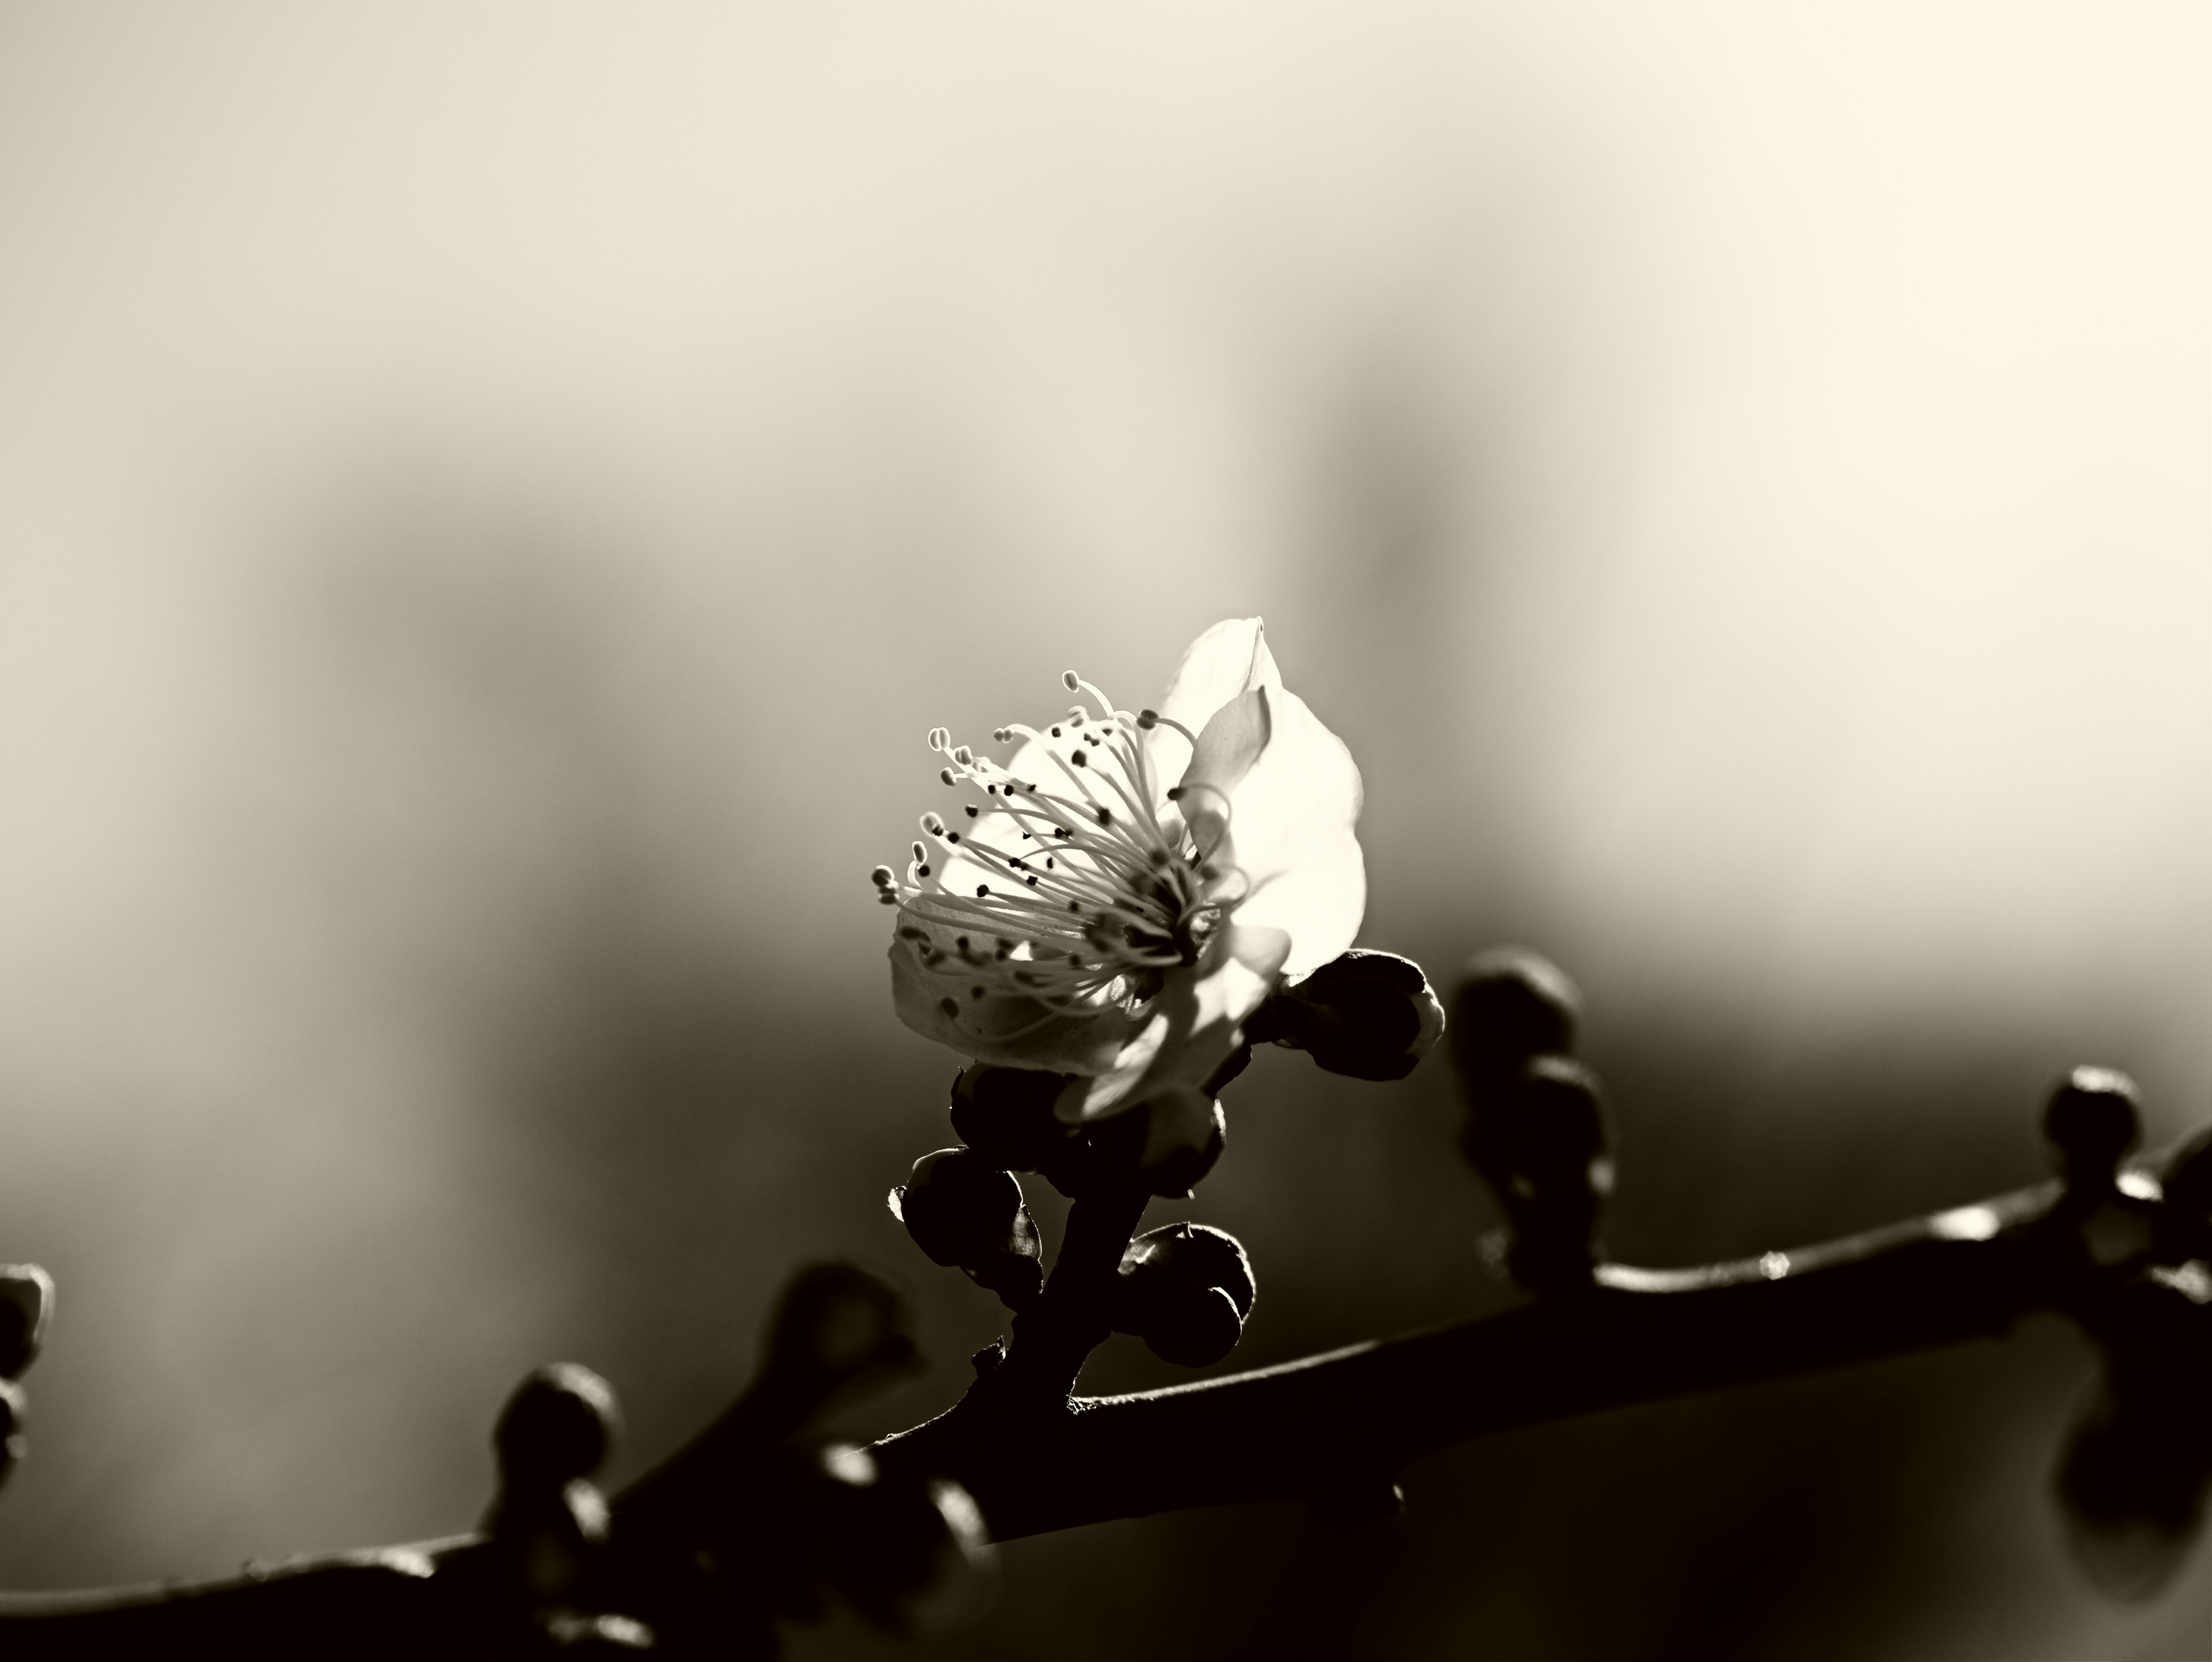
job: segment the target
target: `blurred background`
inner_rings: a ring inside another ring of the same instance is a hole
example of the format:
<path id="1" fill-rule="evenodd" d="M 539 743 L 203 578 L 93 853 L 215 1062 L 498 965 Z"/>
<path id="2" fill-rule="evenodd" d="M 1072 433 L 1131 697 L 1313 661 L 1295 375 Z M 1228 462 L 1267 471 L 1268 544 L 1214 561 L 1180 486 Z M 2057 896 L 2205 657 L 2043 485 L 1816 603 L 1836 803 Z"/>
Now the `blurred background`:
<path id="1" fill-rule="evenodd" d="M 490 1495 L 489 1423 L 526 1368 L 566 1356 L 610 1375 L 630 1420 L 617 1480 L 672 1450 L 744 1380 L 775 1288 L 809 1257 L 857 1257 L 912 1288 L 934 1372 L 852 1420 L 874 1434 L 948 1403 L 997 1306 L 910 1249 L 881 1196 L 946 1129 L 952 1061 L 893 1020 L 867 868 L 899 854 L 938 788 L 921 735 L 1049 714 L 1071 664 L 1134 707 L 1216 618 L 1263 613 L 1285 676 L 1351 744 L 1367 778 L 1368 942 L 1449 971 L 1475 947 L 1521 940 L 1575 974 L 1623 1131 L 1613 1249 L 1662 1263 L 1796 1244 L 2037 1178 L 2041 1093 L 2076 1061 L 2132 1070 L 2164 1137 L 2212 1107 L 2212 20 L 2185 4 L 1172 5 L 0 5 L 0 1258 L 43 1261 L 62 1289 L 23 1467 L 0 1505 L 0 1583 L 29 1588 L 229 1570 L 241 1560 L 465 1529 Z M 1416 1466 L 1402 1528 L 1334 1537 L 1287 1508 L 1209 1511 L 1013 1544 L 996 1614 L 937 1656 L 2201 1657 L 2212 1604 L 2202 1555 L 2149 1604 L 2108 1603 L 2069 1562 L 2047 1477 L 2092 1357 L 2055 1321 L 1998 1343 L 1489 1439 Z M 1400 1087 L 1358 1085 L 1273 1052 L 1231 1093 L 1231 1152 L 1187 1212 L 1245 1239 L 1261 1288 L 1240 1367 L 1501 1305 L 1476 1247 L 1494 1212 L 1449 1150 L 1456 1114 L 1441 1056 Z M 842 1617 L 793 1641 L 809 1662 L 902 1653 Z M 1118 1338 L 1086 1382 L 1133 1389 L 1173 1373 Z"/>

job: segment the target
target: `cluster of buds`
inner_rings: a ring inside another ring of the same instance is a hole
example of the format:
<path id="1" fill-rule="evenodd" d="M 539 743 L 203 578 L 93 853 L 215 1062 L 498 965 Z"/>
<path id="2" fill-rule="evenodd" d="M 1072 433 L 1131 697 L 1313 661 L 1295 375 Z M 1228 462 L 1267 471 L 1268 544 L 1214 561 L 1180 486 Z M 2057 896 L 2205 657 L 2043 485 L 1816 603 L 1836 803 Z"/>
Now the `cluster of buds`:
<path id="1" fill-rule="evenodd" d="M 27 1399 L 19 1379 L 37 1358 L 52 1308 L 53 1284 L 46 1271 L 35 1264 L 0 1266 L 0 1482 L 3 1481 L 26 1451 L 21 1427 Z"/>
<path id="2" fill-rule="evenodd" d="M 2106 1068 L 2079 1068 L 2058 1087 L 2045 1112 L 2044 1133 L 2063 1191 L 2051 1215 L 2055 1244 L 2075 1260 L 2077 1290 L 2068 1307 L 2103 1352 L 2102 1378 L 2072 1431 L 2056 1478 L 2078 1558 L 2099 1581 L 2118 1595 L 2140 1597 L 2156 1590 L 2173 1574 L 2202 1521 L 2208 1487 L 2212 1487 L 2212 1427 L 2202 1408 L 2212 1391 L 2212 1134 L 2201 1133 L 2166 1156 L 2159 1169 L 2122 1166 L 2141 1135 L 2136 1088 L 2126 1075 Z"/>
<path id="3" fill-rule="evenodd" d="M 494 1433 L 501 1487 L 484 1523 L 485 1541 L 460 1574 L 475 1583 L 483 1653 L 515 1656 L 640 1649 L 764 1659 L 776 1654 L 775 1618 L 817 1618 L 830 1594 L 896 1633 L 930 1630 L 971 1610 L 987 1584 L 991 1565 L 981 1513 L 956 1482 L 886 1470 L 866 1449 L 811 1435 L 810 1426 L 829 1405 L 915 1366 L 898 1298 L 880 1282 L 848 1265 L 826 1264 L 803 1272 L 790 1286 L 770 1325 L 766 1355 L 751 1386 L 715 1424 L 659 1470 L 611 1500 L 591 1480 L 609 1451 L 619 1422 L 612 1390 L 588 1368 L 562 1363 L 537 1370 L 513 1395 Z"/>
<path id="4" fill-rule="evenodd" d="M 1587 1285 L 1595 1260 L 1598 1217 L 1613 1182 L 1608 1119 L 1597 1077 L 1572 1057 L 1580 997 L 1563 971 L 1535 954 L 1510 947 L 1485 952 L 1471 960 L 1455 998 L 1452 1044 L 1468 1110 L 1462 1141 L 1462 1151 L 1497 1192 L 1511 1230 L 1504 1263 L 1516 1282 L 1540 1293 Z"/>
<path id="5" fill-rule="evenodd" d="M 1353 950 L 1273 994 L 1247 1019 L 1240 1040 L 1197 1093 L 1139 1102 L 1107 1117 L 1076 1122 L 1065 1117 L 1071 1076 L 977 1062 L 963 1069 L 951 1084 L 949 1116 L 963 1145 L 927 1154 L 889 1198 L 890 1208 L 933 1263 L 959 1269 L 1018 1314 L 1042 1295 L 1042 1245 L 1015 1172 L 1036 1173 L 1071 1200 L 1115 1194 L 1188 1197 L 1222 1154 L 1227 1128 L 1218 1094 L 1249 1065 L 1254 1044 L 1271 1043 L 1304 1052 L 1325 1069 L 1365 1080 L 1401 1079 L 1443 1033 L 1444 1014 L 1419 965 L 1392 953 Z M 1140 1337 L 1162 1358 L 1194 1367 L 1220 1360 L 1237 1344 L 1253 1304 L 1254 1282 L 1245 1251 L 1231 1236 L 1205 1226 L 1177 1225 L 1130 1241 L 1109 1299 L 1110 1327 Z"/>

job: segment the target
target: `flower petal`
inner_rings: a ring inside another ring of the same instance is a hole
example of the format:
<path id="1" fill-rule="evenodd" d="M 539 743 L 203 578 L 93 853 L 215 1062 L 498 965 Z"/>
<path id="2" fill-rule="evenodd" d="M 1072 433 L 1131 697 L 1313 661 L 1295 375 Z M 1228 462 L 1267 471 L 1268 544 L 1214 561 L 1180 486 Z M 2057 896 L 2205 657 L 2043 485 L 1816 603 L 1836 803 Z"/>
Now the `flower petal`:
<path id="1" fill-rule="evenodd" d="M 962 974 L 957 953 L 944 960 L 953 968 L 934 971 L 925 965 L 915 941 L 903 931 L 920 928 L 935 936 L 937 927 L 907 920 L 902 910 L 901 932 L 889 950 L 896 1013 L 910 1029 L 978 1062 L 1006 1067 L 1059 1073 L 1101 1073 L 1114 1066 L 1131 1034 L 1131 1020 L 1117 1005 L 1104 1005 L 1092 1016 L 1067 1015 L 1031 997 L 985 989 L 982 998 L 974 996 L 978 983 Z"/>
<path id="2" fill-rule="evenodd" d="M 1158 707 L 1160 713 L 1200 735 L 1221 707 L 1241 694 L 1257 689 L 1279 690 L 1282 679 L 1265 641 L 1262 618 L 1253 618 L 1220 621 L 1203 632 L 1187 650 Z M 1146 734 L 1148 758 L 1155 781 L 1163 787 L 1182 778 L 1191 761 L 1191 746 L 1182 734 L 1164 722 Z"/>
<path id="3" fill-rule="evenodd" d="M 1309 973 L 1350 948 L 1364 912 L 1364 862 L 1353 831 L 1363 803 L 1363 782 L 1348 750 L 1296 694 L 1272 688 L 1267 695 L 1271 721 L 1270 740 L 1229 798 L 1235 860 L 1253 886 L 1236 915 L 1242 924 L 1286 930 L 1293 945 L 1283 972 L 1294 977 Z"/>

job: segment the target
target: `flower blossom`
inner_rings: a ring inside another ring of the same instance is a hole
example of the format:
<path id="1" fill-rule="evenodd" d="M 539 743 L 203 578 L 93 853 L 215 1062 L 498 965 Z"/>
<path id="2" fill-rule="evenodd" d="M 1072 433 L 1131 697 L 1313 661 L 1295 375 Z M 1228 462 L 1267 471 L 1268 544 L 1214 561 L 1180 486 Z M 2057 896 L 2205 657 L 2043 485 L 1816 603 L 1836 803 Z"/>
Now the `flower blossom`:
<path id="1" fill-rule="evenodd" d="M 1328 963 L 1349 948 L 1364 912 L 1365 872 L 1353 828 L 1362 801 L 1361 777 L 1346 748 L 1282 682 L 1257 618 L 1218 623 L 1190 645 L 1158 710 L 1121 711 L 1098 687 L 1068 671 L 1063 685 L 1085 697 L 1043 727 L 1008 726 L 994 738 L 1018 746 L 1003 765 L 933 729 L 945 785 L 969 793 L 953 816 L 926 813 L 902 880 L 884 866 L 872 874 L 881 900 L 898 909 L 890 954 L 896 1010 L 909 1027 L 981 1063 L 1067 1075 L 1053 1108 L 1060 1122 L 1080 1126 L 1148 1104 L 1162 1135 L 1213 1123 L 1206 1084 L 1243 1041 L 1241 1024 L 1278 988 Z"/>

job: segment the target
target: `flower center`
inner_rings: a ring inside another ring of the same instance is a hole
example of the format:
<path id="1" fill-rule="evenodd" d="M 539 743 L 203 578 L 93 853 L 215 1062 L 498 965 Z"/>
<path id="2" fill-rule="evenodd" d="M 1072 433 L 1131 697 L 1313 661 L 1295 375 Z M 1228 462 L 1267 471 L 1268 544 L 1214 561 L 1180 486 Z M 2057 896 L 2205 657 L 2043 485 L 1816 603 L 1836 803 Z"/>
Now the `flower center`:
<path id="1" fill-rule="evenodd" d="M 1071 671 L 1062 684 L 1090 696 L 1103 714 L 1079 703 L 1045 730 L 1014 724 L 994 734 L 997 742 L 1030 741 L 1017 759 L 1027 777 L 953 744 L 946 728 L 933 728 L 928 744 L 946 759 L 939 776 L 947 787 L 980 788 L 982 800 L 963 803 L 964 831 L 931 812 L 920 820 L 934 849 L 917 839 L 902 882 L 884 865 L 872 873 L 881 902 L 902 908 L 900 931 L 929 971 L 970 977 L 969 997 L 1012 993 L 1036 999 L 1062 1014 L 1093 1014 L 1152 995 L 1163 971 L 1198 962 L 1221 922 L 1243 898 L 1243 874 L 1212 855 L 1228 819 L 1225 801 L 1198 818 L 1208 842 L 1203 848 L 1176 801 L 1182 792 L 1159 790 L 1140 735 L 1164 722 L 1196 742 L 1187 728 L 1148 709 L 1131 715 Z"/>

